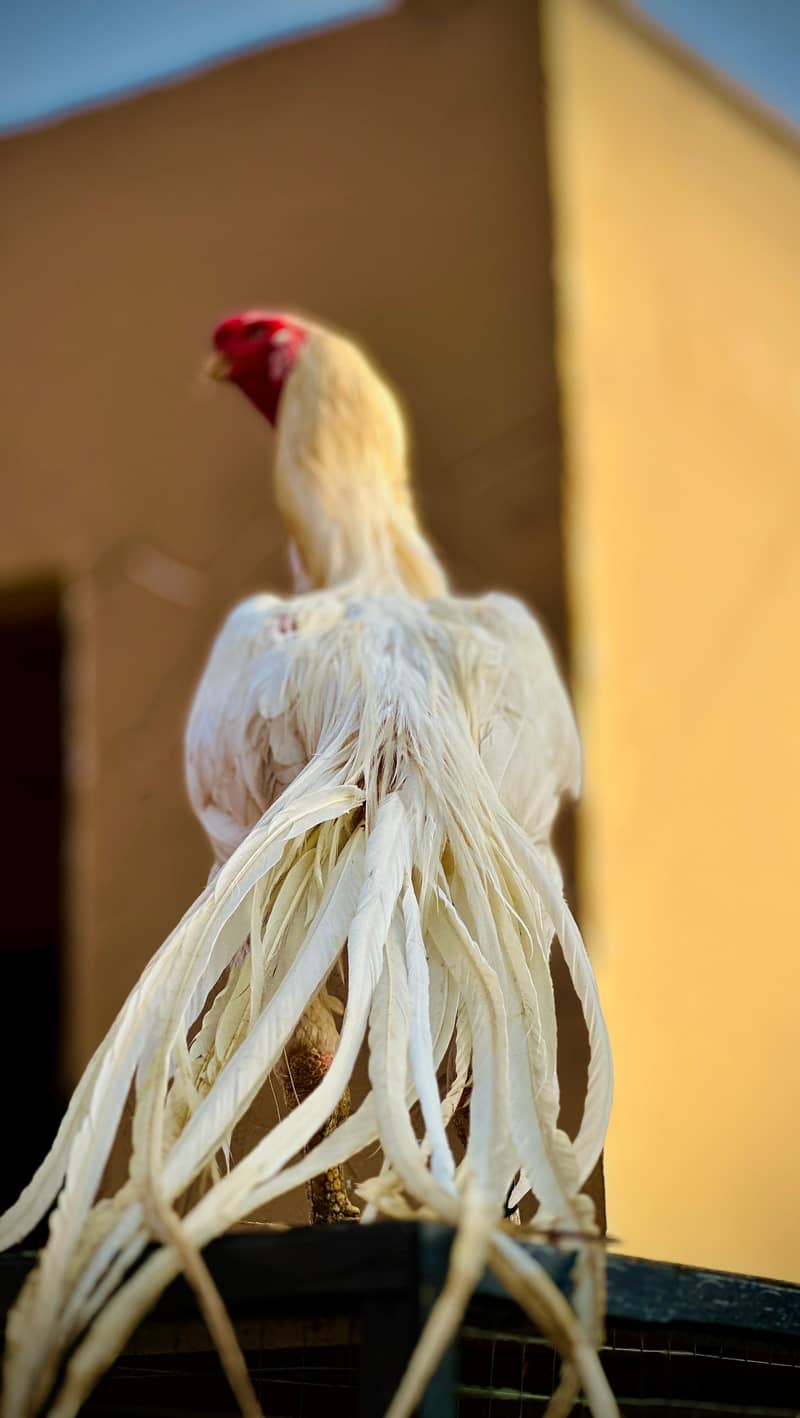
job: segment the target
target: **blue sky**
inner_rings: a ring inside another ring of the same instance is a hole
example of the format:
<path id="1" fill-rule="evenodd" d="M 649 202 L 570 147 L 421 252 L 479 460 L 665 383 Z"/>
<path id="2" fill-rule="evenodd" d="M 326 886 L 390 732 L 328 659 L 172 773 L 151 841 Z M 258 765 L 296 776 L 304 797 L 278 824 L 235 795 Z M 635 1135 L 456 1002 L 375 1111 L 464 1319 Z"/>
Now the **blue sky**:
<path id="1" fill-rule="evenodd" d="M 392 0 L 0 0 L 0 132 L 49 119 L 84 105 L 119 96 L 221 58 L 317 28 L 391 8 Z M 800 0 L 639 0 L 640 6 L 699 53 L 783 115 L 800 124 Z"/>
<path id="2" fill-rule="evenodd" d="M 0 131 L 22 127 L 104 99 L 115 97 L 230 55 L 314 29 L 390 8 L 386 0 L 0 0 Z"/>
<path id="3" fill-rule="evenodd" d="M 749 89 L 763 102 L 794 122 L 800 125 L 800 0 L 639 0 L 640 7 L 721 70 Z"/>

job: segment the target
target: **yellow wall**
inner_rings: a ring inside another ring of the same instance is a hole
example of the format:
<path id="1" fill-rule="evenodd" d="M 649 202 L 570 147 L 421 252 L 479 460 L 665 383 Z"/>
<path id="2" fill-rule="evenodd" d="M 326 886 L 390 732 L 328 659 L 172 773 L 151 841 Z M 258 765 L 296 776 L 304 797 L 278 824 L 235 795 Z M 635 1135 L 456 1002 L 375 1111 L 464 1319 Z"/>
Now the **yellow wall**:
<path id="1" fill-rule="evenodd" d="M 609 1224 L 629 1252 L 800 1279 L 798 1032 L 800 913 L 800 150 L 604 5 L 587 0 L 550 0 L 545 16 L 569 469 L 570 546 L 579 706 L 587 746 L 588 778 L 583 830 L 584 920 L 596 954 L 616 1055 L 617 1099 L 606 1159 Z"/>

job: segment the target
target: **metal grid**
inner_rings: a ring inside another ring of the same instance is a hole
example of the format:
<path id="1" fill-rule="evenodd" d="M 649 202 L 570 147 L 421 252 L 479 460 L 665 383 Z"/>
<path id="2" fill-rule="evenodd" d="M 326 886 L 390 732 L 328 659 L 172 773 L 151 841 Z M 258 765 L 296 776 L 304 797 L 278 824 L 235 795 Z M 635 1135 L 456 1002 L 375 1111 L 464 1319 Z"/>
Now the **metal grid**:
<path id="1" fill-rule="evenodd" d="M 624 1415 L 669 1418 L 716 1415 L 743 1418 L 796 1418 L 800 1407 L 800 1344 L 748 1333 L 614 1323 L 610 1328 L 601 1356 Z M 270 1418 L 348 1418 L 357 1411 L 361 1371 L 362 1326 L 352 1315 L 239 1325 L 239 1332 L 258 1397 Z M 126 1354 L 84 1410 L 87 1418 L 105 1415 L 189 1415 L 217 1418 L 236 1411 L 215 1357 L 200 1329 L 185 1325 L 144 1332 L 137 1351 Z M 460 1335 L 453 1412 L 460 1418 L 539 1418 L 558 1383 L 558 1360 L 552 1349 L 539 1337 L 487 1326 L 485 1312 L 480 1323 L 465 1323 Z"/>
<path id="2" fill-rule="evenodd" d="M 744 1418 L 796 1418 L 800 1409 L 800 1345 L 740 1332 L 612 1324 L 601 1357 L 623 1414 L 657 1417 L 661 1415 L 740 1415 Z M 556 1387 L 558 1375 L 557 1357 L 541 1339 L 467 1324 L 461 1334 L 457 1415 L 465 1418 L 539 1418 Z"/>
<path id="3" fill-rule="evenodd" d="M 800 1401 L 800 1347 L 758 1337 L 719 1332 L 613 1325 L 602 1358 L 624 1416 L 654 1418 L 713 1418 L 797 1418 Z M 257 1395 L 270 1418 L 350 1418 L 358 1408 L 361 1326 L 350 1317 L 321 1324 L 314 1320 L 292 1322 L 291 1343 L 266 1324 L 257 1343 L 252 1327 L 241 1333 Z M 87 1418 L 185 1415 L 195 1418 L 217 1418 L 237 1412 L 213 1352 L 187 1347 L 185 1334 L 175 1328 L 173 1352 L 126 1354 L 84 1409 Z M 558 1361 L 552 1349 L 539 1338 L 466 1324 L 460 1338 L 455 1412 L 458 1418 L 539 1418 L 558 1382 Z"/>
<path id="4" fill-rule="evenodd" d="M 434 1225 L 394 1223 L 370 1228 L 319 1228 L 270 1238 L 230 1236 L 208 1248 L 208 1262 L 231 1312 L 264 1411 L 272 1418 L 382 1418 L 447 1270 L 452 1232 Z M 623 1416 L 655 1418 L 800 1418 L 800 1287 L 610 1255 L 608 1264 L 609 1322 L 602 1357 Z M 549 1346 L 535 1335 L 495 1281 L 486 1275 L 475 1296 L 458 1341 L 434 1377 L 420 1407 L 420 1418 L 538 1418 L 558 1383 L 558 1361 Z M 179 1281 L 166 1294 L 82 1411 L 89 1418 L 225 1418 L 237 1411 L 189 1290 Z M 31 1253 L 0 1256 L 0 1308 L 9 1305 L 33 1259 Z M 568 1293 L 574 1256 L 550 1247 L 535 1247 L 536 1259 Z"/>
<path id="5" fill-rule="evenodd" d="M 265 1413 L 272 1418 L 350 1418 L 356 1413 L 360 1364 L 360 1326 L 351 1318 L 342 1317 L 334 1321 L 300 1320 L 283 1325 L 237 1325 L 254 1388 Z M 198 1336 L 192 1333 L 187 1340 L 186 1325 L 172 1328 L 173 1352 L 129 1352 L 121 1358 L 82 1410 L 86 1418 L 206 1418 L 226 1418 L 239 1412 L 222 1374 L 216 1354 L 209 1350 L 207 1342 L 197 1349 Z M 163 1349 L 170 1336 L 167 1327 L 163 1327 L 159 1347 Z M 152 1349 L 153 1336 L 147 1336 L 145 1349 Z M 281 1327 L 291 1331 L 281 1336 Z"/>

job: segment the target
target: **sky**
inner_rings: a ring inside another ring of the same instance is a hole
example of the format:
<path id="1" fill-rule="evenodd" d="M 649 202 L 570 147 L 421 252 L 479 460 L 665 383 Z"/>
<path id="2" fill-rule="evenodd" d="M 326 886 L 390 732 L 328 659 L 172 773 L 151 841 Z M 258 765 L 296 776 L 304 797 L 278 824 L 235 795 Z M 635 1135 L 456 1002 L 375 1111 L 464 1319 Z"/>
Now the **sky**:
<path id="1" fill-rule="evenodd" d="M 220 59 L 321 27 L 391 8 L 392 0 L 0 0 L 0 133 L 42 122 L 86 105 L 118 97 Z M 800 0 L 638 0 L 642 8 L 701 55 L 784 116 L 800 125 Z"/>
<path id="2" fill-rule="evenodd" d="M 92 103 L 116 97 L 204 65 L 300 33 L 390 8 L 386 0 L 0 0 L 0 133 L 38 123 Z"/>
<path id="3" fill-rule="evenodd" d="M 639 0 L 640 7 L 694 50 L 753 93 L 764 103 L 795 123 L 800 125 L 800 0 Z"/>

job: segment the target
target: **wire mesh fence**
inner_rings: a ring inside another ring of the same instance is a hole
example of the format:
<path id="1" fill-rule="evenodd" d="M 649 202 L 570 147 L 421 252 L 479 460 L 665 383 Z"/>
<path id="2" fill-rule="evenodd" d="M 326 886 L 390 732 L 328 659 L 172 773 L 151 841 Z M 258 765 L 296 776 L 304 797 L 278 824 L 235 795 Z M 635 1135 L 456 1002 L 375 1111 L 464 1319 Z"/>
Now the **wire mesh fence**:
<path id="1" fill-rule="evenodd" d="M 602 1359 L 624 1415 L 739 1415 L 746 1418 L 796 1418 L 800 1401 L 800 1347 L 744 1334 L 616 1325 L 610 1326 Z M 257 1340 L 251 1325 L 239 1333 L 247 1354 L 249 1371 L 264 1411 L 273 1418 L 344 1418 L 359 1411 L 361 1324 L 345 1316 L 320 1324 L 319 1320 L 294 1321 L 290 1344 L 266 1324 Z M 452 1410 L 460 1418 L 539 1418 L 558 1383 L 558 1360 L 552 1349 L 538 1337 L 487 1328 L 485 1317 L 481 1324 L 465 1323 L 459 1341 Z M 213 1351 L 187 1351 L 180 1324 L 162 1334 L 161 1353 L 127 1353 L 84 1408 L 86 1415 L 189 1415 L 215 1417 L 237 1412 Z"/>
<path id="2" fill-rule="evenodd" d="M 371 1228 L 328 1228 L 269 1238 L 229 1237 L 209 1249 L 209 1262 L 232 1313 L 258 1397 L 269 1418 L 376 1418 L 383 1414 L 446 1270 L 451 1236 L 447 1228 L 401 1224 Z M 713 1418 L 800 1418 L 800 1287 L 612 1256 L 609 1260 L 609 1316 L 602 1360 L 624 1418 Z M 488 1276 L 471 1304 L 457 1342 L 433 1380 L 419 1411 L 423 1418 L 539 1418 L 558 1383 L 558 1358 Z M 178 1284 L 164 1298 L 84 1407 L 85 1418 L 225 1418 L 238 1412 L 207 1333 L 184 1286 Z M 558 1283 L 568 1290 L 571 1254 L 538 1246 L 535 1255 Z M 0 1264 L 0 1301 L 9 1302 L 30 1259 L 18 1255 Z"/>
<path id="3" fill-rule="evenodd" d="M 647 1326 L 611 1324 L 602 1353 L 603 1364 L 623 1413 L 657 1418 L 661 1415 L 770 1415 L 774 1418 L 796 1418 L 800 1401 L 800 1346 L 787 1345 L 744 1334 Z M 468 1324 L 463 1328 L 459 1347 L 458 1418 L 534 1418 L 543 1413 L 557 1385 L 558 1363 L 552 1349 L 537 1337 L 506 1333 Z"/>

